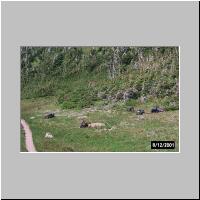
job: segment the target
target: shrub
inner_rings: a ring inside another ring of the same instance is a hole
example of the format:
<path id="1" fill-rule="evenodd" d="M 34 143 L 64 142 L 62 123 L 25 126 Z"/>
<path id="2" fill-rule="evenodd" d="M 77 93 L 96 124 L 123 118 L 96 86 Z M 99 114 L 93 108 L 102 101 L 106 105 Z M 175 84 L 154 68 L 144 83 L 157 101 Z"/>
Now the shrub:
<path id="1" fill-rule="evenodd" d="M 36 82 L 29 83 L 23 88 L 22 93 L 22 97 L 25 98 L 34 98 L 38 97 L 53 96 L 55 93 L 55 86 L 53 82 L 54 81 L 45 81 L 47 82 L 42 82 L 34 83 Z"/>
<path id="2" fill-rule="evenodd" d="M 125 105 L 128 106 L 136 106 L 137 102 L 138 101 L 134 99 L 130 99 L 126 101 Z"/>
<path id="3" fill-rule="evenodd" d="M 79 86 L 81 87 L 77 88 L 66 95 L 69 97 L 66 99 L 64 98 L 66 94 L 67 93 L 61 93 L 59 97 L 58 98 L 58 103 L 61 104 L 62 108 L 68 109 L 75 108 L 81 108 L 88 107 L 92 105 L 94 105 L 94 103 L 98 98 L 94 90 L 93 90 Z"/>
<path id="4" fill-rule="evenodd" d="M 166 96 L 166 97 L 162 99 L 160 103 L 165 110 L 167 111 L 174 110 L 178 110 L 179 108 L 179 104 L 178 97 L 174 96 L 168 97 L 170 96 Z"/>
<path id="5" fill-rule="evenodd" d="M 65 101 L 61 103 L 61 108 L 66 109 L 70 109 L 78 107 L 77 106 L 75 102 L 69 101 Z"/>

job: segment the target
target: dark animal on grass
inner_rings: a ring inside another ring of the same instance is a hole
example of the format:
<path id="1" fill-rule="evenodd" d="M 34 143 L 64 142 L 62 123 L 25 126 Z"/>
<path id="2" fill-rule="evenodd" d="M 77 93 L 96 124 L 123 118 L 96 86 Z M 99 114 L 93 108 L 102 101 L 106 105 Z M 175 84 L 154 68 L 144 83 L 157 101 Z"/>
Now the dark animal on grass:
<path id="1" fill-rule="evenodd" d="M 142 109 L 140 109 L 136 111 L 136 115 L 142 115 L 146 112 Z"/>
<path id="2" fill-rule="evenodd" d="M 44 118 L 47 119 L 55 117 L 55 114 L 53 113 L 48 113 L 46 114 L 45 114 Z"/>
<path id="3" fill-rule="evenodd" d="M 133 106 L 129 106 L 127 109 L 128 112 L 134 112 L 134 107 Z"/>
<path id="4" fill-rule="evenodd" d="M 84 128 L 88 127 L 88 123 L 83 120 L 80 125 L 80 128 Z"/>
<path id="5" fill-rule="evenodd" d="M 160 108 L 158 108 L 157 106 L 151 109 L 151 113 L 155 113 L 164 112 L 164 110 Z"/>

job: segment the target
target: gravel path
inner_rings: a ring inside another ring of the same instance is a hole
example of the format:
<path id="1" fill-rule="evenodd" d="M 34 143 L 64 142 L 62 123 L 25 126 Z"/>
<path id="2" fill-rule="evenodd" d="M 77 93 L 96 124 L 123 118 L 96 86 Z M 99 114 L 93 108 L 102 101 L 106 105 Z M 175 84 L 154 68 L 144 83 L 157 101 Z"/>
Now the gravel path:
<path id="1" fill-rule="evenodd" d="M 21 124 L 24 130 L 25 134 L 25 142 L 26 148 L 28 152 L 36 152 L 36 150 L 33 142 L 31 129 L 30 128 L 29 126 L 24 119 L 21 119 Z"/>

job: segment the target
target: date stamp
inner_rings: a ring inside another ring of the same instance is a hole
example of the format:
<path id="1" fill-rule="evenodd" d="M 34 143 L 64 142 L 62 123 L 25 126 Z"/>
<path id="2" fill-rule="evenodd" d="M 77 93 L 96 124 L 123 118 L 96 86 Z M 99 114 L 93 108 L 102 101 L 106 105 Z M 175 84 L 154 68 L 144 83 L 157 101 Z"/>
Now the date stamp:
<path id="1" fill-rule="evenodd" d="M 175 141 L 151 141 L 151 149 L 175 149 Z"/>

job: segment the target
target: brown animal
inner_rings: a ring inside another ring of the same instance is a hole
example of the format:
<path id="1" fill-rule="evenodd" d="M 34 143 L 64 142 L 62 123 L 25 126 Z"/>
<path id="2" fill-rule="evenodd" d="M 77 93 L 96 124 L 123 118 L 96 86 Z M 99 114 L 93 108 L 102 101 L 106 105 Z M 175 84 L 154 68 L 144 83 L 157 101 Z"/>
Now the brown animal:
<path id="1" fill-rule="evenodd" d="M 89 123 L 88 126 L 88 128 L 101 128 L 105 127 L 105 124 L 103 123 Z"/>
<path id="2" fill-rule="evenodd" d="M 84 121 L 86 120 L 82 120 L 81 125 L 80 123 L 80 128 L 84 128 L 88 127 L 88 123 L 86 122 Z"/>

